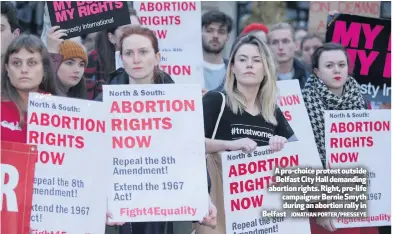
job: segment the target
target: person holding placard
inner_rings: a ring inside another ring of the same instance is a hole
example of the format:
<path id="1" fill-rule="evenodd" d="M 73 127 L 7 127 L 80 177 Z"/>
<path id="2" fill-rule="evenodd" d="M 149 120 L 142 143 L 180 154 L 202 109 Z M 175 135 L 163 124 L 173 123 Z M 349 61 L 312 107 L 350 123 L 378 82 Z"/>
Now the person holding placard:
<path id="1" fill-rule="evenodd" d="M 114 28 L 110 28 L 97 33 L 95 41 L 95 49 L 89 53 L 88 58 L 88 63 L 85 72 L 84 76 L 86 79 L 89 99 L 94 99 L 102 92 L 101 85 L 106 82 L 109 74 L 119 68 L 123 67 L 122 61 L 120 57 L 120 39 L 122 35 L 122 30 L 126 27 L 133 26 L 137 26 L 141 24 L 135 9 L 129 7 L 129 11 L 131 24 L 118 27 Z"/>
<path id="2" fill-rule="evenodd" d="M 43 42 L 37 37 L 33 35 L 21 35 L 12 41 L 8 47 L 2 63 L 2 68 L 1 87 L 2 91 L 1 96 L 1 140 L 15 142 L 27 143 L 27 119 L 28 98 L 30 92 L 48 93 L 53 95 L 64 96 L 64 94 L 59 87 L 58 81 L 52 67 L 50 56 Z"/>
<path id="3" fill-rule="evenodd" d="M 109 85 L 126 84 L 170 84 L 174 82 L 168 74 L 159 69 L 159 65 L 160 57 L 158 40 L 154 33 L 149 29 L 143 27 L 136 26 L 124 28 L 120 42 L 120 47 L 121 57 L 124 67 L 110 74 L 109 81 Z M 171 228 L 171 223 L 165 222 L 147 222 L 143 223 L 126 223 L 121 228 L 120 234 L 140 233 L 143 234 L 170 234 Z M 215 227 L 216 223 L 216 209 L 210 199 L 210 214 L 204 218 L 201 222 L 204 225 Z M 99 95 L 95 100 L 102 100 L 102 95 Z"/>
<path id="4" fill-rule="evenodd" d="M 319 154 L 324 168 L 326 167 L 325 133 L 324 114 L 324 110 L 359 110 L 368 109 L 360 90 L 360 86 L 354 78 L 348 75 L 348 71 L 349 59 L 345 48 L 341 44 L 328 43 L 316 49 L 312 56 L 311 61 L 313 74 L 310 77 L 302 93 L 304 98 L 305 103 L 311 122 Z M 312 234 L 323 234 L 331 232 L 338 234 L 375 234 L 379 232 L 376 227 L 335 229 L 331 219 L 325 218 L 312 218 L 310 222 Z"/>
<path id="5" fill-rule="evenodd" d="M 280 151 L 289 138 L 293 137 L 294 133 L 278 106 L 276 104 L 277 92 L 275 65 L 274 59 L 269 47 L 254 35 L 245 35 L 238 38 L 233 46 L 226 74 L 226 80 L 223 92 L 210 91 L 203 98 L 203 104 L 206 146 L 206 153 L 210 154 L 218 153 L 222 151 L 236 151 L 241 150 L 248 153 L 254 151 L 257 146 L 270 146 L 273 151 Z M 212 231 L 203 227 L 197 227 L 197 233 L 225 233 L 225 223 L 222 184 L 222 170 L 221 157 L 217 155 L 209 155 L 208 164 L 210 176 L 212 182 L 211 197 L 218 210 L 218 219 L 216 229 Z"/>
<path id="6" fill-rule="evenodd" d="M 63 30 L 55 30 L 59 27 L 56 26 L 49 29 L 47 38 L 48 50 L 51 54 L 53 65 L 56 72 L 62 88 L 63 92 L 67 94 L 68 97 L 84 99 L 88 98 L 87 97 L 87 93 L 85 85 L 85 81 L 83 78 L 84 70 L 88 62 L 88 58 L 83 46 L 71 40 L 64 40 L 60 38 L 65 34 Z"/>
<path id="7" fill-rule="evenodd" d="M 21 35 L 12 41 L 6 50 L 2 64 L 1 87 L 1 141 L 27 143 L 27 114 L 29 93 L 32 92 L 46 93 L 54 95 L 64 95 L 60 88 L 55 74 L 53 71 L 50 56 L 43 42 L 37 37 L 33 35 Z"/>

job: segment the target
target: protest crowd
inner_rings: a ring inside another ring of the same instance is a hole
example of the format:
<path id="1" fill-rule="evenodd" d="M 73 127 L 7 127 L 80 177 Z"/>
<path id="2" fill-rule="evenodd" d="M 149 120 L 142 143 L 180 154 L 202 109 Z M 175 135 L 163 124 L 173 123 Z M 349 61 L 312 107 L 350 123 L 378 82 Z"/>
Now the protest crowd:
<path id="1" fill-rule="evenodd" d="M 201 96 L 204 139 L 205 170 L 198 175 L 207 175 L 207 179 L 192 178 L 207 186 L 206 191 L 199 191 L 208 202 L 208 212 L 202 219 L 173 221 L 169 216 L 166 221 L 120 221 L 110 207 L 102 214 L 95 214 L 101 218 L 105 234 L 182 234 L 269 233 L 227 229 L 227 213 L 223 174 L 224 168 L 221 152 L 239 152 L 250 154 L 263 147 L 268 147 L 272 153 L 281 152 L 290 144 L 302 141 L 304 136 L 290 122 L 292 118 L 282 107 L 286 101 L 282 104 L 279 98 L 279 82 L 295 81 L 296 86 L 292 87 L 300 92 L 306 119 L 311 125 L 314 149 L 318 152 L 317 162 L 321 168 L 328 168 L 325 116 L 325 111 L 353 111 L 379 109 L 391 109 L 391 103 L 376 104 L 361 91 L 361 85 L 350 69 L 351 60 L 348 49 L 344 45 L 326 40 L 321 34 L 306 32 L 296 44 L 295 30 L 289 23 L 281 22 L 271 25 L 258 22 L 247 25 L 233 43 L 229 57 L 223 58 L 223 51 L 234 28 L 234 21 L 224 12 L 214 10 L 201 14 L 201 45 L 189 45 L 202 51 L 202 78 Z M 50 126 L 42 123 L 45 111 L 35 120 L 31 112 L 31 93 L 37 93 L 43 97 L 64 97 L 67 103 L 81 100 L 97 105 L 104 104 L 109 97 L 106 89 L 121 93 L 121 85 L 149 87 L 151 96 L 156 88 L 167 84 L 178 85 L 177 70 L 163 64 L 165 60 L 161 58 L 161 37 L 158 30 L 151 30 L 147 24 L 149 16 L 141 17 L 138 7 L 126 9 L 131 19 L 125 24 L 69 38 L 71 31 L 51 22 L 54 18 L 49 19 L 52 10 L 48 7 L 44 16 L 44 29 L 40 36 L 21 31 L 15 7 L 12 3 L 1 1 L 1 142 L 7 142 L 40 145 L 53 141 L 64 142 L 65 147 L 84 149 L 89 143 L 70 131 L 67 139 L 57 137 L 46 127 L 46 137 L 41 136 L 29 127 L 34 122 L 41 126 Z M 192 104 L 187 102 L 163 103 L 151 104 L 145 97 L 141 99 L 142 107 L 137 105 L 137 101 L 127 106 L 128 97 L 123 99 L 122 107 L 111 104 L 112 119 L 118 112 L 124 114 L 127 108 L 142 116 L 140 121 L 128 125 L 132 129 L 156 125 L 158 129 L 170 129 L 179 119 L 157 119 L 136 111 L 141 107 L 154 112 L 161 108 L 174 111 L 192 109 Z M 352 226 L 344 228 L 336 228 L 332 220 L 325 217 L 310 217 L 308 221 L 311 234 L 379 234 L 390 233 L 390 224 L 373 226 Z M 1 231 L 5 234 L 48 233 L 33 227 L 31 221 L 29 228 L 9 227 Z M 101 113 L 87 113 L 80 125 L 89 130 L 90 118 L 94 119 Z M 96 154 L 102 154 L 103 140 L 99 137 L 95 143 Z M 306 233 L 295 229 L 283 229 L 278 233 Z M 158 196 L 169 201 L 175 198 L 164 193 Z M 168 6 L 183 9 L 191 6 L 181 4 Z M 77 125 L 70 116 L 66 125 Z M 184 119 L 192 127 L 201 124 Z M 334 11 L 327 16 L 334 17 L 341 13 Z M 82 167 L 96 167 L 96 161 Z M 33 208 L 36 201 L 32 193 L 24 196 L 33 197 Z M 48 123 L 55 124 L 56 120 L 47 118 Z M 190 194 L 191 199 L 198 198 L 198 194 Z M 133 199 L 129 203 L 139 203 L 143 201 Z M 59 230 L 55 224 L 47 229 Z M 188 73 L 188 68 L 181 67 L 182 72 Z M 67 234 L 92 233 L 83 231 L 81 226 L 81 232 Z M 185 208 L 184 213 L 193 212 L 189 208 Z M 179 90 L 180 96 L 187 97 L 185 93 Z M 94 125 L 95 129 L 99 132 L 100 126 Z M 177 58 L 181 65 L 184 58 Z M 133 175 L 129 175 L 129 180 L 134 181 Z M 98 180 L 97 187 L 104 183 Z M 29 222 L 32 207 L 30 203 Z M 176 175 L 183 178 L 189 175 Z M 189 169 L 192 175 L 195 169 Z M 184 36 L 178 35 L 179 41 Z M 172 139 L 161 139 L 166 142 Z M 155 8 L 151 13 L 155 16 Z"/>

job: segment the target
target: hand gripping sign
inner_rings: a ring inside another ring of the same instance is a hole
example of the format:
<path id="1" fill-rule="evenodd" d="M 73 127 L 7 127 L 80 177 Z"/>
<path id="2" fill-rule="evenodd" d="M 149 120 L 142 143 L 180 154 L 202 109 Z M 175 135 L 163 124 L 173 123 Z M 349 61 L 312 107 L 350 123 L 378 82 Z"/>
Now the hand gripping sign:
<path id="1" fill-rule="evenodd" d="M 13 234 L 28 233 L 30 229 L 30 217 L 32 205 L 33 183 L 34 179 L 35 165 L 37 158 L 37 151 L 36 146 L 21 143 L 1 141 L 1 146 L 1 198 L 1 233 Z"/>

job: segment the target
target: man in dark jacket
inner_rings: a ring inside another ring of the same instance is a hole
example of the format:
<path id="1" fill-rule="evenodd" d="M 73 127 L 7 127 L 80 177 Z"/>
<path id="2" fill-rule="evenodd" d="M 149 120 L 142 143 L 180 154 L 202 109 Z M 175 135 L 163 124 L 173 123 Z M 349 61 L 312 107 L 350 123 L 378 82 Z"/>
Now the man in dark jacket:
<path id="1" fill-rule="evenodd" d="M 296 49 L 295 37 L 293 28 L 287 23 L 278 23 L 280 24 L 273 25 L 269 31 L 268 37 L 268 41 L 275 58 L 278 65 L 277 72 L 277 76 L 278 80 L 286 80 L 297 79 L 299 82 L 301 90 L 307 81 L 308 75 L 307 71 L 302 63 L 295 57 Z"/>

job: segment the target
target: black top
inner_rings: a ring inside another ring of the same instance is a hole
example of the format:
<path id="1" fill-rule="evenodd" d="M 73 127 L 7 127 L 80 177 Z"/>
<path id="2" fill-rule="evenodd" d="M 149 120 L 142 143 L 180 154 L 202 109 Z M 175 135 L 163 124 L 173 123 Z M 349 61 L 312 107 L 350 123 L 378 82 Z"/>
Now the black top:
<path id="1" fill-rule="evenodd" d="M 279 125 L 275 126 L 264 119 L 261 114 L 256 115 L 254 116 L 245 111 L 241 114 L 234 114 L 231 110 L 228 105 L 226 105 L 218 127 L 215 139 L 224 140 L 235 140 L 243 138 L 249 138 L 255 141 L 258 146 L 267 146 L 269 142 L 270 137 L 276 135 L 287 138 L 287 139 L 294 135 L 294 133 L 288 122 L 279 108 L 277 106 L 275 114 L 278 124 Z M 220 112 L 223 99 L 219 92 L 211 91 L 206 94 L 203 98 L 203 108 L 204 114 L 205 134 L 206 138 L 211 138 Z"/>
<path id="2" fill-rule="evenodd" d="M 299 82 L 301 90 L 303 89 L 307 81 L 308 77 L 309 77 L 308 72 L 306 68 L 302 62 L 301 62 L 296 58 L 294 58 L 294 60 L 293 67 L 295 72 L 294 75 L 293 79 L 297 79 Z"/>

